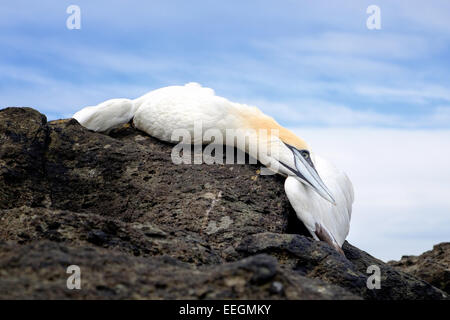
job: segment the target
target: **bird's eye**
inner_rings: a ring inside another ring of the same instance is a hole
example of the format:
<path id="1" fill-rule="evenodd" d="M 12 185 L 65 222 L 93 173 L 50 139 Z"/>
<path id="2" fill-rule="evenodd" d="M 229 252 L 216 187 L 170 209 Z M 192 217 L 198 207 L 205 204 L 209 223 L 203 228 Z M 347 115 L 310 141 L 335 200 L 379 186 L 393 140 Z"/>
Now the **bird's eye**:
<path id="1" fill-rule="evenodd" d="M 305 151 L 304 152 L 303 150 L 302 155 L 305 159 L 308 159 L 309 155 L 309 153 Z"/>

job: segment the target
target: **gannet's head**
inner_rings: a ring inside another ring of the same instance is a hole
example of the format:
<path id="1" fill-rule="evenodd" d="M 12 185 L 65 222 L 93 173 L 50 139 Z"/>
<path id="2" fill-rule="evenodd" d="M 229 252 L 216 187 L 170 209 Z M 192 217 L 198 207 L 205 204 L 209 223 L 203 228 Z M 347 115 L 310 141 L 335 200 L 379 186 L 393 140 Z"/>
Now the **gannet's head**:
<path id="1" fill-rule="evenodd" d="M 287 164 L 280 161 L 280 164 L 285 167 L 289 170 L 292 171 L 296 178 L 305 184 L 310 186 L 323 198 L 331 203 L 335 205 L 336 203 L 334 199 L 332 194 L 324 183 L 319 175 L 311 158 L 311 154 L 309 150 L 305 149 L 298 149 L 288 144 L 285 145 L 291 150 L 294 158 L 295 169 L 291 167 Z"/>
<path id="2" fill-rule="evenodd" d="M 313 160 L 311 156 L 311 151 L 306 142 L 296 136 L 288 130 L 280 126 L 279 136 L 270 136 L 268 141 L 271 147 L 271 151 L 266 158 L 271 165 L 275 164 L 277 171 L 283 174 L 294 177 L 304 184 L 309 186 L 323 198 L 333 204 L 336 204 L 332 194 L 322 180 L 317 171 Z"/>
<path id="3" fill-rule="evenodd" d="M 261 131 L 257 132 L 259 146 L 267 146 L 267 149 L 263 150 L 258 149 L 257 159 L 271 170 L 286 175 L 294 177 L 302 183 L 311 187 L 322 197 L 333 204 L 336 204 L 333 196 L 320 177 L 311 158 L 311 151 L 306 142 L 287 129 L 281 126 L 272 118 L 265 115 L 256 108 L 240 105 L 237 108 L 237 119 L 241 119 L 236 126 L 240 127 L 251 128 L 255 130 L 262 130 L 268 134 L 261 135 Z M 277 134 L 272 134 L 274 129 Z"/>

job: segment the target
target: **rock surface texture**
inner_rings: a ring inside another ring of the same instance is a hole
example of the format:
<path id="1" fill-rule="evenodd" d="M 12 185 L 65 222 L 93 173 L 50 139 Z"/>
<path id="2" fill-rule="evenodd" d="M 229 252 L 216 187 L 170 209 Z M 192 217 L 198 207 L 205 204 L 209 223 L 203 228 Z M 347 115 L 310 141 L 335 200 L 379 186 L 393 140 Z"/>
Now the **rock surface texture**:
<path id="1" fill-rule="evenodd" d="M 282 177 L 259 175 L 260 165 L 176 165 L 171 162 L 172 146 L 157 140 L 127 125 L 106 135 L 89 131 L 72 119 L 47 122 L 45 116 L 30 108 L 7 108 L 0 111 L 0 298 L 79 299 L 212 299 L 216 298 L 263 299 L 447 299 L 447 294 L 415 276 L 398 270 L 347 243 L 342 246 L 347 258 L 340 255 L 325 243 L 314 241 L 296 218 L 285 195 Z M 66 268 L 75 264 L 81 268 L 81 290 L 69 290 L 66 286 L 67 277 Z M 381 269 L 381 289 L 373 290 L 367 288 L 367 267 L 375 264 Z"/>
<path id="2" fill-rule="evenodd" d="M 406 272 L 426 281 L 436 287 L 450 294 L 450 242 L 436 244 L 432 250 L 425 252 L 419 256 L 403 256 L 400 261 L 390 261 L 388 264 L 399 270 Z"/>

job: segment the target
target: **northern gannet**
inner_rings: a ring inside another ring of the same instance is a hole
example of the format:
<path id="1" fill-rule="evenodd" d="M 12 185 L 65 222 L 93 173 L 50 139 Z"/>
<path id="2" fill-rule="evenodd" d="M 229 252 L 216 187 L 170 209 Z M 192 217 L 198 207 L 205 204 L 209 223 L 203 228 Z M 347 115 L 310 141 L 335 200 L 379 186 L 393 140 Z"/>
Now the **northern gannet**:
<path id="1" fill-rule="evenodd" d="M 183 86 L 170 86 L 154 90 L 136 99 L 112 99 L 94 106 L 84 108 L 73 115 L 80 124 L 93 131 L 106 132 L 132 120 L 135 127 L 161 140 L 174 143 L 180 142 L 171 134 L 176 130 L 187 130 L 194 136 L 194 123 L 200 121 L 204 130 L 212 129 L 221 131 L 225 137 L 227 128 L 255 133 L 258 144 L 268 146 L 270 152 L 255 151 L 246 144 L 245 151 L 266 166 L 277 168 L 276 172 L 287 177 L 284 185 L 287 196 L 298 217 L 316 240 L 322 240 L 334 247 L 339 253 L 343 254 L 341 247 L 349 231 L 353 199 L 353 187 L 346 174 L 324 159 L 313 153 L 305 141 L 300 138 L 255 107 L 232 102 L 215 94 L 214 90 L 203 87 L 196 83 L 189 83 Z M 264 128 L 268 134 L 264 136 L 258 133 Z M 191 141 L 191 143 L 205 143 L 208 141 Z M 277 136 L 270 132 L 278 132 Z"/>

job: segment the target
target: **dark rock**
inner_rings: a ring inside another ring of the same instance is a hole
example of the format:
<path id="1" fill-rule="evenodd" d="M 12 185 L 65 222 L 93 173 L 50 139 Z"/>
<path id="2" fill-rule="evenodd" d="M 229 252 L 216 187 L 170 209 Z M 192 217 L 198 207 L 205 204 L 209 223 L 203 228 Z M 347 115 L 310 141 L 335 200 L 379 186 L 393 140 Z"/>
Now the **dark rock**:
<path id="1" fill-rule="evenodd" d="M 93 230 L 88 233 L 87 240 L 88 241 L 96 245 L 101 245 L 107 242 L 108 240 L 108 235 L 102 231 L 100 230 Z"/>
<path id="2" fill-rule="evenodd" d="M 425 252 L 419 256 L 403 256 L 400 261 L 391 261 L 387 263 L 396 269 L 412 275 L 423 280 L 444 291 L 450 294 L 450 242 L 446 243 L 441 243 L 434 246 L 432 250 Z"/>
<path id="3" fill-rule="evenodd" d="M 46 124 L 46 117 L 35 110 L 28 108 L 8 108 L 0 111 L 0 188 L 1 192 L 0 199 L 0 209 L 18 207 L 23 205 L 34 206 L 45 206 L 48 201 L 48 197 L 49 191 L 47 182 L 45 179 L 45 155 L 47 143 L 48 131 L 48 127 Z"/>
<path id="4" fill-rule="evenodd" d="M 250 255 L 264 253 L 271 254 L 300 274 L 310 278 L 314 278 L 338 285 L 357 295 L 361 296 L 367 299 L 415 299 L 419 298 L 436 299 L 442 298 L 442 293 L 427 283 L 419 280 L 396 270 L 390 266 L 345 242 L 343 248 L 346 258 L 341 255 L 324 243 L 299 235 L 267 233 L 263 233 L 249 236 L 238 246 L 237 250 L 245 255 Z M 367 287 L 367 279 L 369 275 L 366 269 L 372 265 L 379 266 L 381 273 L 381 288 L 377 290 L 372 290 Z"/>
<path id="5" fill-rule="evenodd" d="M 0 243 L 0 289 L 0 299 L 15 299 L 19 298 L 34 299 L 202 299 L 278 299 L 282 298 L 295 299 L 353 299 L 358 298 L 338 287 L 322 283 L 290 273 L 279 266 L 275 258 L 265 255 L 258 255 L 232 263 L 212 265 L 199 270 L 191 265 L 162 256 L 144 258 L 96 247 L 74 246 L 46 241 L 37 241 L 20 247 L 12 243 Z M 65 268 L 75 263 L 81 268 L 81 290 L 69 290 L 66 286 L 67 273 Z M 285 288 L 283 295 L 272 291 L 270 282 L 252 280 L 261 276 L 261 270 L 264 266 L 270 269 L 270 277 Z"/>
<path id="6" fill-rule="evenodd" d="M 29 108 L 9 108 L 0 111 L 0 289 L 0 298 L 128 298 L 193 298 L 197 299 L 226 298 L 254 299 L 267 298 L 310 299 L 445 299 L 443 292 L 415 277 L 396 270 L 347 243 L 343 247 L 346 259 L 325 243 L 313 241 L 296 217 L 285 195 L 282 177 L 258 175 L 259 165 L 174 165 L 170 159 L 172 145 L 157 140 L 127 125 L 106 135 L 86 130 L 73 119 L 47 122 L 44 116 Z M 66 285 L 66 268 L 72 264 L 80 266 L 82 273 L 82 290 L 67 290 Z M 372 264 L 379 265 L 382 275 L 380 291 L 367 289 L 367 267 Z"/>

